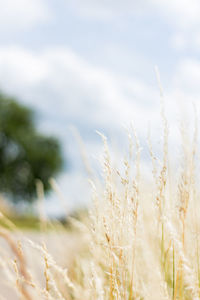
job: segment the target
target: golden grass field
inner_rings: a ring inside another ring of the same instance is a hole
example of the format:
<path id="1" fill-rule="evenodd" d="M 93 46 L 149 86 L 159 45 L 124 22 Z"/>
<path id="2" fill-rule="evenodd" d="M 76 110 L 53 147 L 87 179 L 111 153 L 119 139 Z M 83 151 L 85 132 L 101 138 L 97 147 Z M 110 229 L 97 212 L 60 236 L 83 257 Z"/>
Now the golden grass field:
<path id="1" fill-rule="evenodd" d="M 150 137 L 148 141 L 149 157 L 152 163 L 152 177 L 147 182 L 141 167 L 141 148 L 139 139 L 132 128 L 128 133 L 129 146 L 126 157 L 122 157 L 120 162 L 113 162 L 106 138 L 102 135 L 104 150 L 102 165 L 103 181 L 101 182 L 96 179 L 91 180 L 91 184 L 93 203 L 88 215 L 80 220 L 71 217 L 71 230 L 64 228 L 45 231 L 45 222 L 41 219 L 41 231 L 36 233 L 19 231 L 7 218 L 2 215 L 0 251 L 0 266 L 1 274 L 0 299 L 19 299 L 34 300 L 38 299 L 71 300 L 162 300 L 166 299 L 175 300 L 183 300 L 200 299 L 200 248 L 199 240 L 200 226 L 198 173 L 196 169 L 196 161 L 199 159 L 196 124 L 192 138 L 188 139 L 183 125 L 180 131 L 182 139 L 180 147 L 179 167 L 174 168 L 171 164 L 168 148 L 168 123 L 162 111 L 163 128 L 162 145 L 162 159 L 156 159 Z"/>

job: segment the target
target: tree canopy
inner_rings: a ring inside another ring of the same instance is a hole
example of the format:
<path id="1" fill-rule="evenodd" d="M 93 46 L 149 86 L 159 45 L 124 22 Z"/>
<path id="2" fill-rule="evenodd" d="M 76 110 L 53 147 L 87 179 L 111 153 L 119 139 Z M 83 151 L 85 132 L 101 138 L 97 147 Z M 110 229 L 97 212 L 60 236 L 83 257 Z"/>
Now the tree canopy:
<path id="1" fill-rule="evenodd" d="M 39 133 L 36 127 L 33 110 L 20 104 L 14 99 L 5 95 L 0 92 L 0 192 L 2 192 L 9 195 L 14 202 L 18 202 L 21 200 L 29 201 L 30 202 L 36 198 L 36 180 L 38 179 L 42 181 L 44 186 L 44 191 L 46 192 L 50 191 L 49 178 L 56 175 L 61 170 L 62 164 L 61 148 L 58 140 L 54 137 L 45 136 L 44 134 Z"/>

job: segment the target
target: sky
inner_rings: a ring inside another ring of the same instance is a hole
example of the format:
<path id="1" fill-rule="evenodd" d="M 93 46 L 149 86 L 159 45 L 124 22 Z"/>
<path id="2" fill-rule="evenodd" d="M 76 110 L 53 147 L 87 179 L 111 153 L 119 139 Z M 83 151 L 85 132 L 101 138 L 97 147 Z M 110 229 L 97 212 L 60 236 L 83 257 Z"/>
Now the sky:
<path id="1" fill-rule="evenodd" d="M 67 210 L 82 206 L 89 202 L 87 178 L 81 158 L 80 151 L 74 132 L 75 127 L 81 136 L 90 160 L 97 161 L 102 149 L 102 142 L 96 130 L 101 132 L 117 143 L 123 150 L 124 140 L 124 127 L 133 123 L 141 140 L 145 141 L 150 125 L 155 146 L 159 145 L 158 130 L 161 126 L 159 89 L 154 68 L 158 66 L 165 95 L 166 114 L 170 125 L 170 138 L 172 142 L 177 140 L 177 126 L 180 110 L 185 109 L 190 121 L 194 102 L 198 111 L 200 92 L 200 0 L 58 0 L 0 0 L 0 90 L 14 96 L 21 102 L 35 109 L 39 129 L 46 133 L 56 135 L 60 139 L 66 163 L 65 172 L 57 179 L 66 201 Z M 63 211 L 54 194 L 48 199 L 47 210 L 50 215 L 57 214 Z"/>

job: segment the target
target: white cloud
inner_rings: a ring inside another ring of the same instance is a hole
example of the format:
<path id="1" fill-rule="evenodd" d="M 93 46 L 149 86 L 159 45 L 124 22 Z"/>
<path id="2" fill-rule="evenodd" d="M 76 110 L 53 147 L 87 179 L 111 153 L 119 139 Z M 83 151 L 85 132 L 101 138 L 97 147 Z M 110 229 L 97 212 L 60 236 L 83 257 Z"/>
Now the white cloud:
<path id="1" fill-rule="evenodd" d="M 138 15 L 143 23 L 146 17 L 154 18 L 155 22 L 161 23 L 161 20 L 169 26 L 172 33 L 171 40 L 169 41 L 174 49 L 178 51 L 182 51 L 194 48 L 196 50 L 200 51 L 200 44 L 199 40 L 200 32 L 198 29 L 200 25 L 200 0 L 123 0 L 109 0 L 111 1 L 103 0 L 70 0 L 65 4 L 72 7 L 75 13 L 87 19 L 106 21 L 112 21 L 114 18 L 121 26 L 122 22 L 119 22 L 119 17 L 124 15 L 126 19 L 131 16 L 138 20 Z M 166 35 L 166 32 L 162 33 Z"/>
<path id="2" fill-rule="evenodd" d="M 183 119 L 188 131 L 188 133 L 191 137 L 194 131 L 194 119 L 195 117 L 193 104 L 195 104 L 195 108 L 199 117 L 200 113 L 200 97 L 199 99 L 200 91 L 200 61 L 195 59 L 187 58 L 183 58 L 176 67 L 173 77 L 171 87 L 167 94 L 167 100 L 170 103 L 167 103 L 168 109 L 168 118 L 172 120 L 172 125 L 174 124 L 178 125 L 178 120 Z M 178 132 L 174 132 L 174 128 L 172 132 L 173 137 L 173 141 L 174 145 L 177 145 L 177 137 L 179 136 Z"/>
<path id="3" fill-rule="evenodd" d="M 174 85 L 178 88 L 184 90 L 182 91 L 186 91 L 192 95 L 200 93 L 200 61 L 195 59 L 188 58 L 184 58 L 186 59 L 181 60 L 177 67 L 176 73 L 174 75 Z"/>
<path id="4" fill-rule="evenodd" d="M 26 29 L 38 24 L 39 23 L 47 21 L 50 17 L 50 13 L 47 4 L 44 0 L 9 0 L 3 1 L 5 0 L 0 0 L 0 31 L 6 32 L 11 30 L 14 31 L 20 29 L 26 30 Z"/>
<path id="5" fill-rule="evenodd" d="M 84 2 L 81 0 L 72 0 L 74 1 L 69 1 L 67 5 L 72 5 L 74 9 L 80 14 L 87 17 L 92 18 L 107 19 L 121 15 L 126 14 L 124 15 L 147 14 L 152 14 L 156 15 L 156 13 L 162 14 L 169 22 L 178 26 L 179 27 L 184 29 L 193 27 L 195 25 L 200 23 L 199 14 L 200 16 L 200 4 L 199 0 L 139 0 L 124 0 L 126 1 L 118 0 L 113 0 L 109 1 L 105 0 L 85 0 Z"/>
<path id="6" fill-rule="evenodd" d="M 200 14 L 200 4 L 199 0 L 148 0 L 160 10 L 162 14 L 166 16 L 168 20 L 174 23 L 179 27 L 184 28 L 182 29 L 191 28 L 200 22 L 199 16 Z"/>
<path id="7" fill-rule="evenodd" d="M 149 86 L 135 77 L 132 78 L 115 74 L 108 70 L 94 66 L 66 48 L 55 48 L 40 52 L 39 54 L 20 48 L 5 47 L 0 49 L 0 86 L 3 91 L 10 93 L 29 105 L 34 106 L 38 111 L 42 111 L 44 118 L 40 124 L 41 129 L 57 135 L 62 138 L 67 147 L 70 158 L 80 162 L 74 143 L 68 141 L 69 134 L 68 125 L 72 124 L 78 128 L 82 135 L 87 145 L 91 144 L 91 140 L 95 139 L 94 145 L 98 139 L 95 130 L 101 131 L 107 135 L 111 134 L 114 138 L 119 139 L 122 132 L 122 125 L 129 125 L 132 120 L 139 131 L 140 137 L 145 138 L 147 134 L 149 121 L 153 124 L 157 123 L 159 116 L 159 93 Z"/>
<path id="8" fill-rule="evenodd" d="M 138 117 L 143 109 L 143 105 L 148 103 L 155 104 L 153 99 L 155 92 L 149 87 L 135 78 L 124 77 L 114 74 L 108 70 L 103 69 L 99 67 L 95 67 L 78 56 L 66 48 L 56 48 L 44 51 L 39 54 L 35 54 L 20 48 L 12 47 L 0 48 L 0 84 L 3 90 L 14 94 L 26 101 L 41 108 L 66 116 L 70 121 L 74 119 L 92 124 L 98 124 L 104 126 L 110 124 L 112 115 L 112 127 L 125 122 Z M 152 107 L 148 107 L 152 112 Z"/>
<path id="9" fill-rule="evenodd" d="M 182 32 L 178 32 L 176 33 L 172 36 L 170 41 L 172 48 L 176 50 L 177 51 L 185 51 L 183 50 L 187 49 L 188 45 L 188 37 Z"/>
<path id="10" fill-rule="evenodd" d="M 91 64 L 67 48 L 56 47 L 36 53 L 21 48 L 11 47 L 0 48 L 0 86 L 2 90 L 15 95 L 24 102 L 33 106 L 44 113 L 49 120 L 43 123 L 46 130 L 56 132 L 55 128 L 60 131 L 60 136 L 65 136 L 67 125 L 71 123 L 78 127 L 87 137 L 92 135 L 96 129 L 108 132 L 118 132 L 123 123 L 128 125 L 133 121 L 143 137 L 146 137 L 149 120 L 154 127 L 160 124 L 159 105 L 159 93 L 157 87 L 152 87 L 135 77 L 122 76 L 111 71 Z M 200 93 L 200 62 L 186 59 L 180 63 L 174 78 L 174 88 L 167 99 L 167 111 L 173 120 L 174 117 L 172 113 L 178 97 L 177 90 L 192 91 L 193 96 L 195 91 Z M 187 102 L 186 98 L 190 99 L 189 95 L 182 101 Z"/>
<path id="11" fill-rule="evenodd" d="M 72 7 L 78 14 L 87 18 L 108 20 L 112 19 L 114 17 L 125 14 L 132 14 L 141 12 L 143 9 L 143 5 L 145 5 L 149 3 L 143 0 L 138 1 L 132 0 L 124 0 L 126 1 L 118 0 L 113 0 L 109 1 L 105 0 L 85 0 L 84 2 L 81 0 L 71 0 L 66 4 L 69 5 L 69 3 Z"/>
<path id="12" fill-rule="evenodd" d="M 21 88 L 29 87 L 40 82 L 46 75 L 47 70 L 47 66 L 43 63 L 41 59 L 29 52 L 17 47 L 0 47 L 0 78 L 1 82 L 5 89 L 12 89 L 9 91 L 13 92 L 18 90 Z"/>
<path id="13" fill-rule="evenodd" d="M 96 128 L 106 134 L 111 132 L 118 140 L 123 123 L 129 124 L 132 120 L 142 129 L 142 133 L 146 136 L 148 120 L 152 118 L 154 123 L 156 119 L 154 116 L 157 110 L 157 103 L 154 90 L 135 78 L 124 77 L 120 76 L 100 67 L 94 66 L 66 48 L 55 48 L 35 53 L 22 48 L 12 47 L 2 47 L 0 50 L 0 86 L 2 90 L 15 96 L 24 102 L 35 107 L 39 111 L 43 111 L 44 120 L 40 123 L 40 128 L 47 131 L 52 134 L 56 134 L 63 139 L 63 144 L 67 146 L 67 157 L 73 165 L 73 173 L 68 174 L 65 178 L 67 183 L 62 179 L 59 183 L 63 191 L 72 204 L 72 197 L 75 205 L 83 200 L 81 195 L 86 195 L 85 189 L 86 184 L 82 182 L 80 153 L 77 149 L 77 145 L 71 137 L 67 128 L 70 123 L 74 124 L 81 131 L 85 143 L 92 153 L 97 154 L 97 145 L 101 141 L 96 134 L 96 140 L 94 137 Z M 76 189 L 77 183 L 80 188 L 77 194 Z"/>
<path id="14" fill-rule="evenodd" d="M 196 53 L 196 54 L 200 52 L 200 33 L 199 26 L 196 26 L 194 29 L 186 31 L 178 32 L 177 32 L 171 37 L 170 42 L 171 45 L 174 50 L 184 52 L 184 51 Z"/>
<path id="15" fill-rule="evenodd" d="M 122 125 L 125 124 L 129 125 L 132 120 L 135 126 L 138 131 L 140 136 L 145 140 L 147 135 L 149 120 L 151 123 L 153 136 L 160 140 L 161 124 L 158 89 L 154 89 L 135 77 L 130 77 L 113 74 L 110 70 L 95 66 L 91 64 L 67 48 L 54 48 L 45 50 L 38 53 L 21 48 L 13 47 L 0 48 L 0 86 L 2 90 L 15 95 L 24 102 L 36 107 L 39 111 L 43 111 L 44 119 L 40 126 L 48 131 L 61 137 L 67 145 L 68 151 L 69 159 L 73 159 L 75 164 L 80 163 L 79 153 L 75 150 L 77 147 L 69 136 L 67 126 L 72 123 L 80 130 L 87 145 L 93 145 L 91 150 L 95 155 L 97 142 L 94 137 L 94 131 L 97 129 L 106 133 L 111 132 L 114 138 L 120 139 L 121 148 L 123 145 L 121 137 Z M 177 144 L 177 131 L 174 125 L 177 118 L 177 107 L 176 102 L 181 101 L 191 105 L 191 99 L 196 101 L 196 95 L 188 93 L 195 88 L 200 93 L 200 63 L 192 60 L 187 59 L 182 62 L 177 70 L 176 74 L 177 82 L 174 78 L 174 84 L 176 88 L 167 95 L 166 100 L 166 111 L 173 129 L 171 135 L 172 140 Z M 61 189 L 69 189 L 66 193 L 70 200 L 73 196 L 73 182 L 77 182 L 74 178 L 67 186 L 61 181 Z M 75 168 L 77 173 L 73 176 L 78 176 L 79 170 L 76 164 Z M 184 94 L 186 88 L 189 90 Z M 181 95 L 181 89 L 184 89 Z"/>

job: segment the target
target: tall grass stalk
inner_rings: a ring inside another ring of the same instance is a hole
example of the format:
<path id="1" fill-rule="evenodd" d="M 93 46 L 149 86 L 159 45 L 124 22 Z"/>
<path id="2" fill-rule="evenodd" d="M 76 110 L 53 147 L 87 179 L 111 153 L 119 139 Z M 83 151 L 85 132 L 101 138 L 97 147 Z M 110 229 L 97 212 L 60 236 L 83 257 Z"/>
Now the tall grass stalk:
<path id="1" fill-rule="evenodd" d="M 92 300 L 183 300 L 200 299 L 199 235 L 199 228 L 200 224 L 199 213 L 200 208 L 197 166 L 198 148 L 197 135 L 198 137 L 197 117 L 195 121 L 195 129 L 192 139 L 188 138 L 186 130 L 181 126 L 182 142 L 180 160 L 180 168 L 174 167 L 170 163 L 168 140 L 169 140 L 169 128 L 165 114 L 164 105 L 162 105 L 161 114 L 163 129 L 161 158 L 155 156 L 150 135 L 148 139 L 149 151 L 149 158 L 152 163 L 152 173 L 151 178 L 147 180 L 142 166 L 140 141 L 133 127 L 128 132 L 128 139 L 129 145 L 126 155 L 116 162 L 113 159 L 108 140 L 103 134 L 99 133 L 103 141 L 104 149 L 103 156 L 101 160 L 102 172 L 102 180 L 97 181 L 97 176 L 92 176 L 90 181 L 92 192 L 93 204 L 87 216 L 80 219 L 68 218 L 71 223 L 72 232 L 62 226 L 61 235 L 59 231 L 54 242 L 60 242 L 60 247 L 57 246 L 56 252 L 60 251 L 56 261 L 53 256 L 48 241 L 50 233 L 46 230 L 47 219 L 40 205 L 40 214 L 41 230 L 45 235 L 45 244 L 26 237 L 25 233 L 19 233 L 9 219 L 1 214 L 0 236 L 4 243 L 0 248 L 0 275 L 5 274 L 6 282 L 16 297 L 31 300 L 41 299 Z M 74 235 L 78 237 L 74 250 L 79 248 L 78 254 L 71 256 L 70 263 L 66 269 L 65 261 L 69 255 L 69 240 L 65 243 L 65 236 L 70 236 L 71 241 Z M 38 182 L 37 187 L 41 205 L 43 201 L 42 183 Z M 51 180 L 52 185 L 63 202 L 63 197 L 55 181 Z M 35 257 L 34 266 L 31 264 Z"/>

